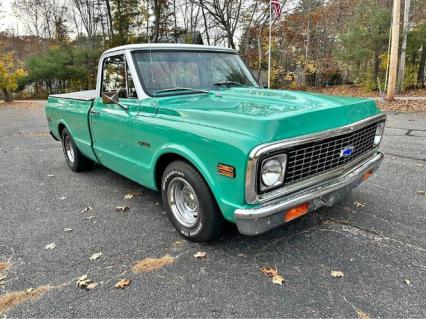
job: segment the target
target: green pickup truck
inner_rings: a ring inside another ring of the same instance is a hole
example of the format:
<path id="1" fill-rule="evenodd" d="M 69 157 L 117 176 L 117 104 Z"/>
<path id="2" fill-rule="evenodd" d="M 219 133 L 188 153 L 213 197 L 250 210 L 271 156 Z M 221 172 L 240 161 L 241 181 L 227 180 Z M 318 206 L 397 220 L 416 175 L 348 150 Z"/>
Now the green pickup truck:
<path id="1" fill-rule="evenodd" d="M 77 172 L 92 168 L 94 163 L 102 165 L 144 186 L 161 192 L 163 204 L 170 220 L 182 236 L 195 242 L 204 242 L 219 237 L 226 221 L 236 223 L 241 234 L 252 235 L 261 234 L 320 207 L 333 205 L 377 169 L 384 156 L 378 151 L 385 123 L 385 116 L 372 100 L 348 97 L 337 97 L 301 92 L 265 89 L 259 86 L 249 70 L 234 50 L 217 47 L 169 44 L 139 44 L 117 47 L 104 52 L 99 61 L 96 90 L 49 96 L 46 108 L 47 119 L 51 135 L 62 142 L 64 156 L 69 167 Z"/>

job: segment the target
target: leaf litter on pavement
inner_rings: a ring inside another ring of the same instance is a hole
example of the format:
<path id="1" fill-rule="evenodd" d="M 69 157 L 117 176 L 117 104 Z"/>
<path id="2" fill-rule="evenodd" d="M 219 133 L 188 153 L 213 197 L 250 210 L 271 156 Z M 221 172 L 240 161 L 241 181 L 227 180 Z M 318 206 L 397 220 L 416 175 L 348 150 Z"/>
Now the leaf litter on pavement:
<path id="1" fill-rule="evenodd" d="M 88 258 L 93 261 L 94 261 L 101 257 L 102 256 L 102 252 L 98 252 L 93 254 Z"/>
<path id="2" fill-rule="evenodd" d="M 264 266 L 260 268 L 260 271 L 264 274 L 269 277 L 272 277 L 272 282 L 275 284 L 282 285 L 285 280 L 284 281 L 284 277 L 279 274 L 278 271 L 277 267 Z"/>
<path id="3" fill-rule="evenodd" d="M 86 275 L 82 275 L 84 276 L 79 277 L 77 281 L 77 286 L 80 288 L 84 288 L 87 290 L 92 290 L 96 288 L 98 284 L 96 283 Z"/>
<path id="4" fill-rule="evenodd" d="M 120 289 L 124 289 L 125 287 L 130 285 L 131 281 L 127 279 L 120 279 L 114 286 L 115 288 Z"/>
<path id="5" fill-rule="evenodd" d="M 80 212 L 83 213 L 87 212 L 93 209 L 93 207 L 91 206 L 87 206 Z"/>
<path id="6" fill-rule="evenodd" d="M 194 253 L 194 258 L 198 259 L 205 258 L 207 255 L 207 253 L 203 251 L 198 251 L 195 255 Z"/>
<path id="7" fill-rule="evenodd" d="M 52 243 L 45 246 L 46 251 L 47 250 L 51 250 L 55 248 L 56 246 L 56 244 L 54 243 Z"/>
<path id="8" fill-rule="evenodd" d="M 132 199 L 136 197 L 140 196 L 143 194 L 140 192 L 131 192 L 133 193 L 129 193 L 124 196 L 124 199 Z"/>
<path id="9" fill-rule="evenodd" d="M 334 278 L 339 278 L 344 277 L 344 273 L 341 271 L 340 271 L 335 270 L 331 271 L 331 276 Z"/>
<path id="10" fill-rule="evenodd" d="M 358 208 L 362 208 L 366 206 L 366 204 L 364 203 L 358 202 L 354 202 L 354 205 Z"/>

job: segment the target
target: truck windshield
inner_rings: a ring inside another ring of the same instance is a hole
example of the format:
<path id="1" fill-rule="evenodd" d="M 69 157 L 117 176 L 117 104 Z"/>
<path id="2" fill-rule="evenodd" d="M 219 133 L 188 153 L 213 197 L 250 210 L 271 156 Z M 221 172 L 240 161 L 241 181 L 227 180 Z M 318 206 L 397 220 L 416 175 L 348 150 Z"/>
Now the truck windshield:
<path id="1" fill-rule="evenodd" d="M 159 96 L 184 94 L 205 93 L 210 90 L 219 90 L 227 87 L 238 86 L 258 86 L 252 75 L 238 55 L 233 53 L 229 53 L 206 51 L 137 51 L 133 53 L 136 68 L 140 79 L 146 93 L 151 96 Z"/>

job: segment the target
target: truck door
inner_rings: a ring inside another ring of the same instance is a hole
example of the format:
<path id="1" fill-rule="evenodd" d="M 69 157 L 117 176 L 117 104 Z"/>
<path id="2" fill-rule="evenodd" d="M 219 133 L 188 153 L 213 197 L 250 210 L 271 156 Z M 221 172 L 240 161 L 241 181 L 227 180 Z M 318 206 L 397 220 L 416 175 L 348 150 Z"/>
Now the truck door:
<path id="1" fill-rule="evenodd" d="M 139 108 L 139 103 L 136 94 L 131 75 L 128 70 L 124 54 L 120 54 L 111 56 L 105 58 L 102 65 L 102 73 L 101 94 L 95 99 L 93 108 L 91 109 L 90 116 L 94 147 L 94 150 L 101 164 L 125 176 L 131 176 L 135 166 L 132 155 L 135 150 L 133 136 L 134 120 Z M 104 103 L 102 97 L 104 93 L 110 95 L 119 94 L 119 104 L 113 103 Z"/>

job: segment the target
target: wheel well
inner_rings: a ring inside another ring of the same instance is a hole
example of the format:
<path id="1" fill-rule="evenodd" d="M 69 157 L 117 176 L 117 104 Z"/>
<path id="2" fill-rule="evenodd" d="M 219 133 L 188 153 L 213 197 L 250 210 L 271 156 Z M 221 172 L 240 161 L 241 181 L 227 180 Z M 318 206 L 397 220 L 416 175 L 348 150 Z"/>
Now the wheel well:
<path id="1" fill-rule="evenodd" d="M 65 125 L 61 123 L 60 123 L 58 127 L 58 132 L 61 139 L 63 129 L 65 128 Z"/>
<path id="2" fill-rule="evenodd" d="M 161 183 L 162 175 L 166 167 L 172 162 L 178 160 L 185 162 L 193 167 L 198 171 L 187 159 L 177 154 L 173 153 L 168 153 L 161 155 L 159 159 L 157 161 L 155 171 L 155 180 L 157 188 L 159 191 L 161 188 Z"/>

